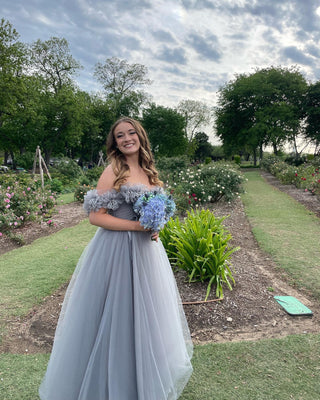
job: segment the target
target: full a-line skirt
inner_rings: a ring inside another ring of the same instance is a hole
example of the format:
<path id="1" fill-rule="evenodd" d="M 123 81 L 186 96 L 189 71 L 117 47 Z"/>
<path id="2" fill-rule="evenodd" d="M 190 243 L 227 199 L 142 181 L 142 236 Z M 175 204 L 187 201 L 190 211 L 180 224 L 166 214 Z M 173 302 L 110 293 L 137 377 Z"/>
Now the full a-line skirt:
<path id="1" fill-rule="evenodd" d="M 174 277 L 163 244 L 150 241 L 150 233 L 110 231 L 100 228 L 82 255 L 67 290 L 58 324 L 52 352 L 47 371 L 39 390 L 41 400 L 174 400 L 178 398 L 191 375 L 192 342 Z"/>

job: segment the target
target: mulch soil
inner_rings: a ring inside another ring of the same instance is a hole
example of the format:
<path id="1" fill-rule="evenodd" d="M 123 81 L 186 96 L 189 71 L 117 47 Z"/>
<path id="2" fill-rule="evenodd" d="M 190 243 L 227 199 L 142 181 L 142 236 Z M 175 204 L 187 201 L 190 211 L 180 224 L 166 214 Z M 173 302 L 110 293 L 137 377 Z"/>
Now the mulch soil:
<path id="1" fill-rule="evenodd" d="M 241 248 L 232 255 L 232 270 L 236 283 L 231 291 L 225 285 L 223 300 L 214 299 L 214 288 L 209 298 L 210 302 L 203 303 L 206 292 L 206 283 L 193 283 L 189 284 L 183 271 L 174 272 L 194 343 L 221 342 L 248 340 L 257 340 L 265 338 L 280 338 L 291 334 L 312 333 L 320 333 L 320 303 L 307 292 L 292 286 L 284 272 L 279 270 L 271 258 L 260 249 L 253 235 L 241 201 L 238 199 L 231 203 L 220 202 L 213 205 L 212 210 L 217 217 L 228 216 L 223 223 L 233 236 L 232 245 Z M 66 284 L 48 298 L 39 306 L 34 307 L 25 317 L 3 321 L 6 327 L 6 333 L 0 346 L 0 352 L 27 353 L 50 352 L 57 321 L 67 285 Z M 27 244 L 42 236 L 51 234 L 62 228 L 73 226 L 86 217 L 80 204 L 74 203 L 67 205 L 60 205 L 54 217 L 56 228 L 31 223 L 21 229 Z M 291 185 L 282 185 L 271 174 L 261 171 L 262 176 L 269 184 L 293 197 L 320 218 L 320 202 L 318 198 Z M 272 298 L 276 295 L 287 295 L 294 296 L 313 311 L 313 316 L 291 316 Z M 7 238 L 1 236 L 0 241 L 1 248 L 0 255 L 17 247 L 19 247 Z"/>

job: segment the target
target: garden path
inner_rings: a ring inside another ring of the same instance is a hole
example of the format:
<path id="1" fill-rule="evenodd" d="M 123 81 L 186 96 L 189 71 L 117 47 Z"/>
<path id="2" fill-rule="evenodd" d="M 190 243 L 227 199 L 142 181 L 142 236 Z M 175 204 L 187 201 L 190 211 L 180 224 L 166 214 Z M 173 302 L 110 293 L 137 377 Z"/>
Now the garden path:
<path id="1" fill-rule="evenodd" d="M 279 338 L 290 334 L 311 333 L 320 333 L 320 304 L 306 292 L 298 291 L 290 285 L 285 275 L 278 270 L 271 258 L 260 249 L 253 235 L 241 201 L 238 199 L 231 204 L 221 202 L 211 207 L 216 216 L 230 215 L 224 222 L 233 236 L 233 244 L 242 248 L 233 254 L 232 259 L 236 284 L 232 291 L 224 288 L 224 300 L 205 304 L 201 303 L 184 306 L 192 337 L 195 343 L 236 341 L 245 340 L 256 340 L 264 338 Z M 0 352 L 24 353 L 49 352 L 51 348 L 55 328 L 66 287 L 65 285 L 46 299 L 42 305 L 33 309 L 26 317 L 8 322 L 8 334 L 0 347 Z M 30 227 L 25 232 L 27 236 L 27 243 L 35 238 L 75 224 L 85 217 L 81 205 L 77 204 L 60 206 L 61 213 L 57 213 L 55 220 L 58 227 L 51 229 L 45 228 L 29 235 Z M 301 301 L 313 311 L 313 317 L 290 317 L 274 300 L 273 295 L 292 295 Z M 270 183 L 294 197 L 319 216 L 319 202 L 316 197 L 290 186 L 282 185 L 269 174 L 262 172 L 263 177 Z M 186 302 L 203 300 L 205 296 L 206 284 L 197 283 L 187 284 L 184 273 L 180 271 L 175 274 L 182 300 Z"/>

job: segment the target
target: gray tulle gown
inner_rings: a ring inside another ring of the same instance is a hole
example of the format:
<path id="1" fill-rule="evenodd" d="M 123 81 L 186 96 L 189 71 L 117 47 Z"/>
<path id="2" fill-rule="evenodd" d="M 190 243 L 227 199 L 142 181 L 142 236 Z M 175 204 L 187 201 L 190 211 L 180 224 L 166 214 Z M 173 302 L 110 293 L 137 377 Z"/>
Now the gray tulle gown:
<path id="1" fill-rule="evenodd" d="M 191 359 L 192 355 L 192 342 L 174 277 L 162 243 L 151 241 L 149 232 L 132 232 L 112 231 L 99 228 L 80 258 L 66 294 L 58 324 L 51 356 L 45 376 L 39 390 L 41 400 L 174 400 L 178 398 L 192 373 Z M 86 196 L 84 206 L 87 212 L 104 208 L 111 214 L 117 217 L 132 220 L 137 218 L 132 207 L 137 198 L 149 188 L 142 185 L 124 185 L 119 192 L 113 190 L 102 193 L 92 190 Z"/>

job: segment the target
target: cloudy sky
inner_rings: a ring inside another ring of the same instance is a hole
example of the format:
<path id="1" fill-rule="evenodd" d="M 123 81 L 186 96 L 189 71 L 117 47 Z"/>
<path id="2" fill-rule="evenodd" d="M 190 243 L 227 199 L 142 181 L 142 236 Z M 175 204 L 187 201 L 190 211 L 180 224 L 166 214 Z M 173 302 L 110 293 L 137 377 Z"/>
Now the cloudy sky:
<path id="1" fill-rule="evenodd" d="M 251 73 L 257 68 L 272 66 L 298 66 L 308 80 L 315 81 L 320 79 L 320 2 L 314 0 L 115 0 L 0 0 L 0 16 L 10 21 L 20 35 L 20 41 L 30 43 L 38 39 L 46 40 L 53 36 L 64 37 L 69 42 L 71 53 L 84 67 L 76 79 L 80 88 L 89 92 L 101 90 L 100 86 L 93 76 L 95 64 L 113 56 L 126 60 L 130 63 L 139 63 L 147 66 L 152 85 L 147 88 L 156 104 L 173 107 L 181 100 L 188 99 L 204 101 L 210 105 L 215 105 L 217 89 L 239 73 Z"/>

